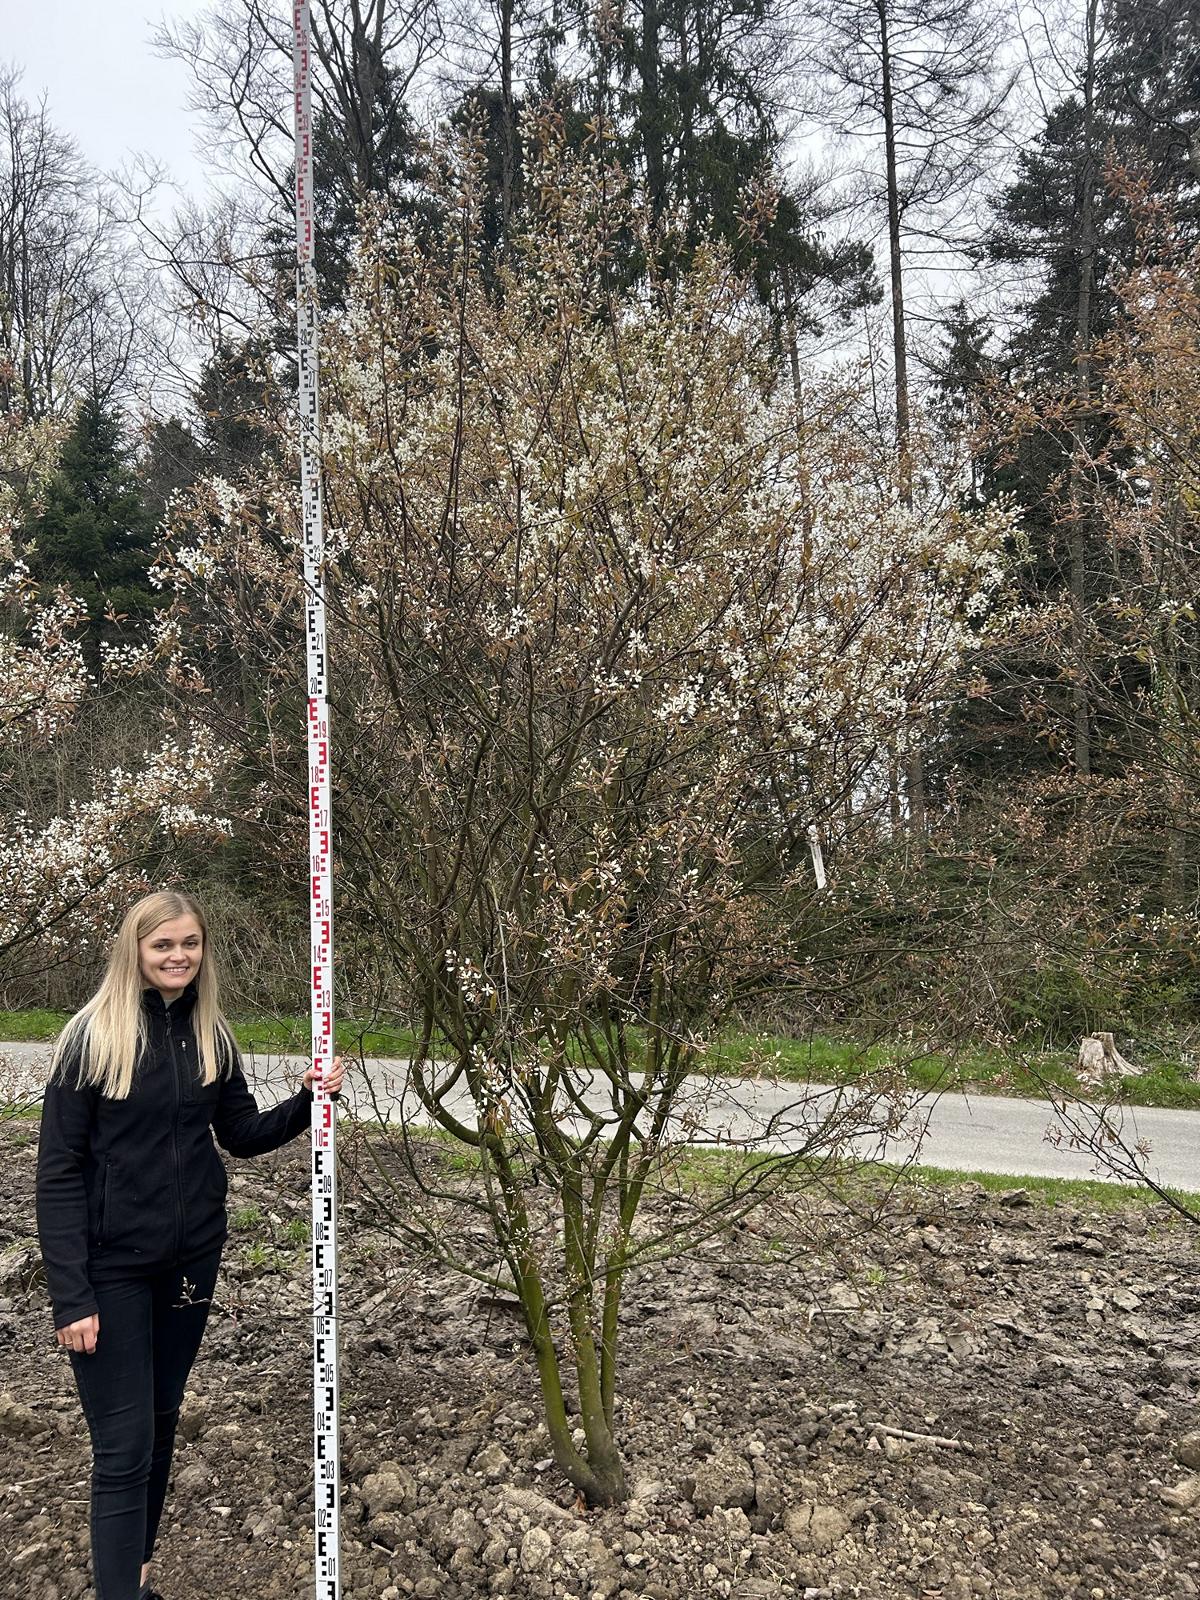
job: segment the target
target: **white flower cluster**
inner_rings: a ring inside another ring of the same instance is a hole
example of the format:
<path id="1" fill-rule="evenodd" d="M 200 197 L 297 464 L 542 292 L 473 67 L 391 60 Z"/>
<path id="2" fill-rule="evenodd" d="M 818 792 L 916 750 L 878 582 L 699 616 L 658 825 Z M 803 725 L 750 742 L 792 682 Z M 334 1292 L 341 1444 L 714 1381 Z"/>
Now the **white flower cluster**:
<path id="1" fill-rule="evenodd" d="M 44 417 L 33 421 L 15 410 L 0 414 L 0 567 L 9 563 L 13 552 L 12 534 L 21 528 L 25 512 L 38 507 L 42 494 L 57 468 L 69 421 L 61 417 Z"/>
<path id="2" fill-rule="evenodd" d="M 0 635 L 0 740 L 31 737 L 40 744 L 52 740 L 68 723 L 88 690 L 90 679 L 84 663 L 81 644 L 72 634 L 87 617 L 84 603 L 62 592 L 49 601 L 39 601 L 24 562 L 12 562 L 0 575 L 0 600 L 15 603 L 30 614 L 24 634 Z"/>
<path id="3" fill-rule="evenodd" d="M 136 676 L 148 667 L 153 658 L 154 652 L 152 646 L 146 643 L 123 642 L 115 644 L 102 639 L 99 646 L 102 675 L 110 680 L 128 676 Z"/>
<path id="4" fill-rule="evenodd" d="M 465 1001 L 472 1006 L 484 1005 L 493 999 L 497 992 L 494 984 L 468 956 L 462 956 L 452 949 L 447 949 L 444 954 L 447 971 L 456 984 Z"/>
<path id="5" fill-rule="evenodd" d="M 92 799 L 72 802 L 63 813 L 41 820 L 22 810 L 7 815 L 0 847 L 0 948 L 21 941 L 35 941 L 58 950 L 77 940 L 109 932 L 115 902 L 125 897 L 149 846 L 164 833 L 204 839 L 229 836 L 229 821 L 203 808 L 215 791 L 228 758 L 207 735 L 199 734 L 187 745 L 167 740 L 134 773 L 118 767 L 98 777 Z"/>

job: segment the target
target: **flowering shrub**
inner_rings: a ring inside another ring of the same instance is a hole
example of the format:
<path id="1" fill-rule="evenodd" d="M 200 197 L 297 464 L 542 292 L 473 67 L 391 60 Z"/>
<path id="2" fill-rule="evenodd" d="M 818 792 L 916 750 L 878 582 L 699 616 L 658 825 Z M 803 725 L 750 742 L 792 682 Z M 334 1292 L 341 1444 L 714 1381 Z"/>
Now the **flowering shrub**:
<path id="1" fill-rule="evenodd" d="M 1000 582 L 1005 517 L 973 522 L 936 495 L 909 511 L 852 423 L 858 396 L 845 381 L 815 385 L 803 426 L 777 382 L 759 310 L 719 248 L 699 249 L 693 270 L 618 293 L 608 275 L 617 239 L 635 237 L 653 260 L 645 219 L 602 151 L 572 157 L 551 115 L 530 122 L 532 209 L 506 260 L 483 270 L 477 150 L 445 155 L 436 195 L 447 224 L 436 252 L 381 206 L 365 212 L 347 310 L 324 335 L 324 449 L 335 776 L 335 869 L 341 926 L 376 945 L 422 1032 L 410 1083 L 429 1118 L 478 1152 L 492 1243 L 458 1253 L 470 1271 L 507 1281 L 519 1295 L 539 1366 L 556 1460 L 575 1484 L 597 1501 L 620 1494 L 622 1475 L 613 1429 L 618 1307 L 644 1185 L 670 1143 L 714 1128 L 691 1077 L 721 1021 L 754 994 L 813 982 L 797 941 L 819 911 L 809 856 L 810 825 L 830 841 L 835 868 L 846 815 L 875 807 L 880 756 L 946 696 L 971 629 Z M 219 740 L 244 751 L 240 828 L 255 832 L 265 860 L 303 861 L 303 612 L 295 484 L 266 465 L 253 481 L 202 485 L 176 519 L 176 556 L 161 567 L 192 670 L 210 662 L 199 706 Z M 568 1427 L 555 1342 L 559 1319 L 579 1389 L 585 1444 Z M 849 1138 L 862 1121 L 844 1115 L 806 1153 Z"/>
<path id="2" fill-rule="evenodd" d="M 64 591 L 41 595 L 18 551 L 22 520 L 52 472 L 61 432 L 53 422 L 29 423 L 10 415 L 0 419 L 0 763 L 5 774 L 0 856 L 0 971 L 6 980 L 100 948 L 130 896 L 146 888 L 161 843 L 187 837 L 209 840 L 227 833 L 229 824 L 208 809 L 221 770 L 221 754 L 204 730 L 165 738 L 144 753 L 133 771 L 107 766 L 68 779 L 68 788 L 82 791 L 65 801 L 42 794 L 41 773 L 68 744 L 83 707 L 94 708 L 107 689 L 88 672 L 78 635 L 88 616 L 84 603 Z M 147 648 L 109 652 L 108 668 L 147 659 Z"/>

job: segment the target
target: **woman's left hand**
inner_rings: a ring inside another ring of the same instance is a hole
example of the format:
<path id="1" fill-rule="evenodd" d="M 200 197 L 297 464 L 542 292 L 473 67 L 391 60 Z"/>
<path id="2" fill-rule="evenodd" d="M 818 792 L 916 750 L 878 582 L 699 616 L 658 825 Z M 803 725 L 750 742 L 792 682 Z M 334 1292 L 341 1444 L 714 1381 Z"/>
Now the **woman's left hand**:
<path id="1" fill-rule="evenodd" d="M 341 1056 L 334 1058 L 331 1068 L 327 1071 L 324 1077 L 325 1086 L 331 1099 L 338 1099 L 344 1075 Z M 315 1094 L 313 1069 L 311 1067 L 304 1073 L 303 1086 Z"/>

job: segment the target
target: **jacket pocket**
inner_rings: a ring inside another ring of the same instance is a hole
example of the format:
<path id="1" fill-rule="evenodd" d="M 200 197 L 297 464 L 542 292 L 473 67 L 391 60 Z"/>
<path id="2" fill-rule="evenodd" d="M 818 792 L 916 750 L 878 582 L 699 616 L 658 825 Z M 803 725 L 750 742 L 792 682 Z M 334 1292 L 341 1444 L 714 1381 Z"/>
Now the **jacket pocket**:
<path id="1" fill-rule="evenodd" d="M 147 1182 L 143 1163 L 131 1168 L 122 1158 L 109 1156 L 106 1160 L 101 1196 L 99 1244 L 104 1251 L 122 1255 L 131 1252 L 140 1256 L 146 1246 L 157 1247 L 159 1242 L 154 1236 L 160 1225 L 159 1219 L 169 1216 L 173 1225 L 174 1213 L 169 1197 L 166 1202 L 167 1210 L 145 1186 Z M 138 1186 L 132 1187 L 130 1175 L 132 1171 Z"/>

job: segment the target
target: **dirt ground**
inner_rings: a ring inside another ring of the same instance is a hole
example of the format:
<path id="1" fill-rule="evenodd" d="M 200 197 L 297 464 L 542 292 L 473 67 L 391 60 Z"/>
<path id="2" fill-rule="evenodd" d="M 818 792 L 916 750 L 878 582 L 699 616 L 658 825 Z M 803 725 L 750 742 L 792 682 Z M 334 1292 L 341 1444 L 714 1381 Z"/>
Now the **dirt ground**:
<path id="1" fill-rule="evenodd" d="M 584 1512 L 551 1463 L 523 1333 L 510 1310 L 442 1269 L 416 1266 L 379 1227 L 349 1174 L 340 1191 L 344 1595 L 375 1600 L 582 1597 L 586 1600 L 802 1597 L 1160 1600 L 1200 1593 L 1200 1229 L 1139 1205 L 1112 1212 L 989 1193 L 975 1185 L 909 1191 L 861 1245 L 857 1272 L 774 1235 L 771 1265 L 736 1259 L 732 1242 L 651 1268 L 631 1282 L 626 1303 L 620 1424 L 633 1494 L 621 1508 Z M 308 1218 L 308 1147 L 306 1140 L 250 1163 L 231 1162 L 230 1213 L 258 1208 L 230 1237 L 205 1342 L 191 1378 L 154 1570 L 165 1600 L 279 1600 L 311 1593 L 311 1410 L 307 1247 L 284 1234 Z M 56 1347 L 38 1260 L 33 1200 L 36 1124 L 0 1126 L 0 1596 L 7 1600 L 91 1600 L 87 1528 L 90 1452 L 67 1356 Z"/>

